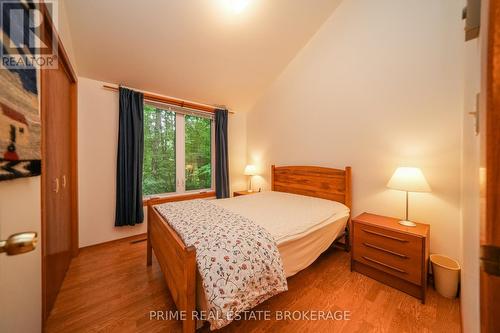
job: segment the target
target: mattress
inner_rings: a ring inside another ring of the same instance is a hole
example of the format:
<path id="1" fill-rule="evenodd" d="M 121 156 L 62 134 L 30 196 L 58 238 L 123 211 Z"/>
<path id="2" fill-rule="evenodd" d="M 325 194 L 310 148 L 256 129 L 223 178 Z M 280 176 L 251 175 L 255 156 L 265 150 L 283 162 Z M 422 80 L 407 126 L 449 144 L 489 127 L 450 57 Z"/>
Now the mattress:
<path id="1" fill-rule="evenodd" d="M 350 211 L 348 207 L 338 202 L 317 198 L 281 192 L 270 191 L 257 193 L 250 195 L 240 196 L 233 198 L 214 200 L 213 203 L 248 218 L 261 226 L 271 234 L 277 243 L 287 277 L 291 276 L 310 265 L 321 253 L 325 251 L 343 230 L 349 218 Z"/>
<path id="2" fill-rule="evenodd" d="M 295 239 L 297 239 L 309 233 L 333 222 L 343 217 L 349 216 L 350 211 L 348 207 L 338 202 L 312 197 L 281 192 L 268 191 L 248 195 L 225 199 L 214 200 L 213 203 L 248 218 L 266 229 L 274 238 L 278 244 Z"/>

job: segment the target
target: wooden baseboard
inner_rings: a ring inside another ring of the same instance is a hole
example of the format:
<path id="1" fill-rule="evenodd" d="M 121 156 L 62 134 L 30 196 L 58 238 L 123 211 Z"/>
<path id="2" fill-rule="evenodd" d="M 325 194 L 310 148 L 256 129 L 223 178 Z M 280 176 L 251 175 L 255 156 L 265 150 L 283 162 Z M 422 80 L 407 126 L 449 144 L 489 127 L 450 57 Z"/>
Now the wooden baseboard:
<path id="1" fill-rule="evenodd" d="M 136 242 L 142 239 L 146 239 L 147 237 L 147 233 L 136 234 L 138 235 L 129 236 L 101 243 L 89 245 L 88 246 L 80 247 L 80 250 L 85 250 L 98 247 L 109 246 L 119 242 Z"/>

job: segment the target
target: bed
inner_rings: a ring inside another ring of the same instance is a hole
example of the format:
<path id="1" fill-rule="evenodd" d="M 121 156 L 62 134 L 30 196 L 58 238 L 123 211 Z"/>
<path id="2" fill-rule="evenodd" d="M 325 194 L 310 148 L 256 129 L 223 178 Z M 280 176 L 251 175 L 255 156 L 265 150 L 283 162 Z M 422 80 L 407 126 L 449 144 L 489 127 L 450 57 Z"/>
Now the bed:
<path id="1" fill-rule="evenodd" d="M 311 264 L 318 256 L 339 239 L 343 239 L 347 251 L 349 243 L 348 231 L 351 203 L 351 168 L 338 169 L 304 166 L 272 166 L 271 175 L 271 191 L 228 199 L 213 200 L 212 204 L 220 208 L 248 218 L 254 223 L 269 231 L 276 243 L 282 262 L 285 276 L 290 277 Z M 207 307 L 207 302 L 202 291 L 196 259 L 196 247 L 186 246 L 178 232 L 166 221 L 162 206 L 148 206 L 148 229 L 147 264 L 151 266 L 153 250 L 163 273 L 165 280 L 178 310 L 190 314 Z M 188 314 L 183 322 L 183 332 L 195 332 L 197 319 Z"/>

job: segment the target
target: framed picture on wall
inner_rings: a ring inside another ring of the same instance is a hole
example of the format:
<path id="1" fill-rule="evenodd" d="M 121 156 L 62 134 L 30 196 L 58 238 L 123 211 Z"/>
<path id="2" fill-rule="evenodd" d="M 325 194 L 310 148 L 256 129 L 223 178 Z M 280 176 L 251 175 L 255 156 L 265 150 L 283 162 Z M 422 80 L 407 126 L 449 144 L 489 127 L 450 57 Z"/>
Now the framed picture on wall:
<path id="1" fill-rule="evenodd" d="M 0 181 L 23 177 L 27 177 L 40 175 L 41 163 L 41 130 L 37 82 L 37 69 L 33 67 L 5 67 L 2 62 L 0 69 Z M 9 56 L 10 50 L 14 50 L 18 54 L 29 56 L 34 53 L 34 48 L 26 46 L 20 38 L 10 38 L 24 32 L 22 25 L 11 24 L 9 17 L 3 6 L 0 40 L 2 59 Z M 24 6 L 21 2 L 18 6 Z"/>

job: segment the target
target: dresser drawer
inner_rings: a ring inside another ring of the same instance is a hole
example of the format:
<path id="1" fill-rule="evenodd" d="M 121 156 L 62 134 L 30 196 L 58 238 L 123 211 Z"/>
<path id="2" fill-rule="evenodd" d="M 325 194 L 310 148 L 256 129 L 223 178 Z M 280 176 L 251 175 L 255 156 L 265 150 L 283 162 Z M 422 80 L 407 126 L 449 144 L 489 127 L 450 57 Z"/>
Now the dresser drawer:
<path id="1" fill-rule="evenodd" d="M 393 251 L 382 245 L 377 245 L 367 242 L 358 242 L 356 241 L 353 246 L 353 255 L 355 260 L 375 268 L 384 272 L 395 276 L 410 282 L 420 285 L 422 278 L 422 272 L 421 261 L 422 255 L 411 257 L 399 251 Z"/>
<path id="2" fill-rule="evenodd" d="M 369 225 L 354 222 L 353 229 L 355 242 L 360 244 L 365 243 L 374 247 L 380 247 L 389 251 L 407 256 L 410 261 L 419 260 L 422 258 L 422 238 L 415 236 L 384 229 Z"/>
<path id="3" fill-rule="evenodd" d="M 351 269 L 409 294 L 420 299 L 425 303 L 427 282 L 427 266 L 429 250 L 430 225 L 417 222 L 414 228 L 400 225 L 400 219 L 367 213 L 363 213 L 352 219 L 352 238 Z"/>
<path id="4" fill-rule="evenodd" d="M 372 267 L 410 282 L 420 285 L 422 281 L 423 242 L 421 237 L 361 223 L 354 221 L 353 226 L 354 237 L 353 250 L 354 259 Z"/>

